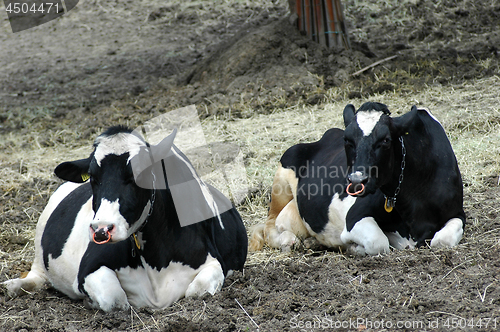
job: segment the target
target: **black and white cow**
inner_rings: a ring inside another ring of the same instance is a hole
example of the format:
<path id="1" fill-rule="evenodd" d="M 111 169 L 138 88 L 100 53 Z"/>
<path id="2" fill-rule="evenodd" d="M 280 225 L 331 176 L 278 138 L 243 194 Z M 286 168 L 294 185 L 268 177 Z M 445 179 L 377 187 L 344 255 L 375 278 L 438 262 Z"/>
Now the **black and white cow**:
<path id="1" fill-rule="evenodd" d="M 360 254 L 375 254 L 387 252 L 391 246 L 399 249 L 425 245 L 429 239 L 431 247 L 451 247 L 457 245 L 462 236 L 466 218 L 463 209 L 463 187 L 456 159 L 449 141 L 440 123 L 427 110 L 420 110 L 413 106 L 410 112 L 392 119 L 389 111 L 384 104 L 369 102 L 364 104 L 356 111 L 353 105 L 347 105 L 344 110 L 345 132 L 339 129 L 329 129 L 318 142 L 295 145 L 288 149 L 282 157 L 273 184 L 271 202 L 267 222 L 255 226 L 250 242 L 250 250 L 259 250 L 266 241 L 271 247 L 288 248 L 300 238 L 315 237 L 320 243 L 329 247 L 348 247 Z"/>
<path id="2" fill-rule="evenodd" d="M 220 209 L 211 218 L 182 227 L 172 192 L 171 179 L 176 178 L 175 169 L 166 172 L 167 181 L 161 183 L 159 176 L 152 173 L 153 163 L 141 163 L 148 166 L 141 170 L 141 174 L 135 174 L 131 164 L 135 159 L 140 163 L 153 157 L 151 152 L 156 146 L 150 146 L 138 135 L 125 127 L 117 126 L 109 129 L 95 140 L 94 149 L 89 158 L 60 164 L 55 170 L 56 175 L 67 181 L 53 194 L 38 221 L 35 240 L 35 257 L 30 271 L 25 278 L 14 279 L 4 282 L 9 294 L 13 296 L 39 288 L 48 280 L 57 289 L 73 299 L 86 299 L 91 307 L 106 311 L 127 309 L 131 305 L 137 307 L 164 308 L 183 297 L 213 294 L 221 288 L 225 278 L 231 271 L 243 269 L 247 251 L 247 235 L 240 216 L 228 200 L 230 208 L 222 209 L 213 198 L 222 194 L 200 181 L 182 188 L 196 188 L 205 195 L 207 201 L 197 201 L 192 197 L 200 197 L 190 192 L 181 193 L 181 198 L 190 209 L 196 211 L 205 207 Z M 161 156 L 170 155 L 176 162 L 187 166 L 181 172 L 192 172 L 192 166 L 182 153 L 172 144 L 174 133 L 155 148 L 162 150 Z M 138 176 L 148 185 L 142 187 L 138 186 Z M 159 167 L 165 169 L 163 160 Z"/>

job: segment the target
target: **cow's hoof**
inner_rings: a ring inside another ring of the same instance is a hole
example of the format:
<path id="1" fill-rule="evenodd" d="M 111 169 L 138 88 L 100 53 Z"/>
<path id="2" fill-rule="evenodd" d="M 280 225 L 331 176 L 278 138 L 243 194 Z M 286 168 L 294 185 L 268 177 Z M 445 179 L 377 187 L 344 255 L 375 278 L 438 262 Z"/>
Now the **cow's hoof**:
<path id="1" fill-rule="evenodd" d="M 14 298 L 24 294 L 28 292 L 23 289 L 23 280 L 21 279 L 12 279 L 1 283 L 0 286 L 0 293 L 5 296 L 9 298 Z"/>
<path id="2" fill-rule="evenodd" d="M 363 246 L 356 244 L 350 244 L 346 246 L 346 253 L 349 255 L 362 257 L 367 255 L 365 248 Z"/>
<path id="3" fill-rule="evenodd" d="M 325 246 L 318 241 L 317 239 L 313 237 L 308 237 L 310 238 L 306 238 L 303 242 L 305 249 L 307 249 L 315 251 L 321 251 L 326 249 L 326 246 Z"/>
<path id="4" fill-rule="evenodd" d="M 280 247 L 281 251 L 285 252 L 289 252 L 293 249 L 295 249 L 295 246 L 300 243 L 300 242 L 296 235 L 289 231 L 284 231 L 280 234 L 279 239 Z"/>

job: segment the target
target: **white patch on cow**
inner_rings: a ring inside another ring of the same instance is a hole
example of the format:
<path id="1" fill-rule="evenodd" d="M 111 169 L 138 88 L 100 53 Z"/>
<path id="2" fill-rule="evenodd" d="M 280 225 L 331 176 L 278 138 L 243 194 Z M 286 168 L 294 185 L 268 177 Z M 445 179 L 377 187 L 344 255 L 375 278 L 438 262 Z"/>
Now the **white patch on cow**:
<path id="1" fill-rule="evenodd" d="M 328 208 L 328 222 L 324 229 L 319 233 L 314 233 L 307 223 L 305 223 L 310 233 L 322 244 L 329 247 L 338 247 L 343 245 L 344 243 L 341 238 L 341 235 L 345 227 L 346 216 L 349 210 L 356 201 L 356 197 L 348 196 L 341 200 L 337 192 L 333 197 Z"/>
<path id="2" fill-rule="evenodd" d="M 139 153 L 141 147 L 146 146 L 145 142 L 137 136 L 129 133 L 119 133 L 114 135 L 108 136 L 100 136 L 96 138 L 95 143 L 97 146 L 94 155 L 94 157 L 98 165 L 101 166 L 101 161 L 108 155 L 116 155 L 118 156 L 128 152 L 129 156 L 127 163 L 136 155 Z"/>
<path id="3" fill-rule="evenodd" d="M 41 281 L 42 276 L 51 281 L 53 286 L 73 299 L 78 299 L 84 297 L 73 285 L 76 280 L 79 267 L 79 262 L 85 251 L 89 242 L 88 234 L 89 220 L 91 220 L 94 214 L 92 210 L 92 198 L 83 204 L 75 219 L 71 232 L 62 250 L 62 254 L 55 259 L 50 253 L 48 257 L 49 266 L 47 271 L 43 261 L 43 251 L 41 245 L 41 239 L 45 229 L 46 223 L 57 206 L 67 195 L 80 186 L 86 184 L 65 183 L 52 195 L 46 207 L 42 213 L 37 224 L 35 239 L 35 258 L 30 272 L 24 283 L 31 281 L 36 283 Z M 52 234 L 52 236 L 57 236 L 57 234 Z"/>
<path id="4" fill-rule="evenodd" d="M 123 289 L 117 277 L 117 274 L 112 270 L 104 266 L 102 266 L 96 271 L 85 277 L 84 282 L 84 288 L 91 300 L 90 303 L 94 309 L 101 309 L 104 311 L 108 312 L 114 309 L 121 310 L 125 310 L 129 308 L 129 303 L 127 299 L 127 295 Z"/>
<path id="5" fill-rule="evenodd" d="M 48 219 L 55 209 L 66 196 L 74 190 L 84 184 L 79 184 L 68 182 L 59 187 L 50 198 L 45 208 L 39 218 L 36 229 L 35 240 L 35 257 L 29 273 L 25 278 L 19 278 L 8 280 L 3 283 L 7 289 L 8 294 L 11 296 L 20 295 L 24 293 L 39 289 L 45 284 L 49 277 L 59 277 L 58 272 L 62 271 L 61 277 L 72 282 L 71 278 L 76 275 L 78 268 L 78 258 L 73 257 L 70 259 L 62 259 L 54 260 L 49 256 L 50 263 L 48 272 L 45 271 L 45 267 L 43 261 L 43 251 L 41 247 L 41 239 Z M 70 247 L 79 252 L 79 242 L 76 235 L 73 231 L 65 246 Z M 87 208 L 90 206 L 88 201 L 76 218 L 88 218 L 88 212 Z M 69 289 L 70 293 L 67 295 L 73 298 L 77 298 L 82 295 L 74 293 L 72 289 Z M 53 267 L 58 264 L 62 265 L 57 270 Z M 84 231 L 88 233 L 88 223 Z M 85 237 L 86 243 L 88 243 L 87 237 Z"/>
<path id="6" fill-rule="evenodd" d="M 451 218 L 440 231 L 436 232 L 430 243 L 431 247 L 439 248 L 444 247 L 452 247 L 457 245 L 461 239 L 463 234 L 463 223 L 461 219 L 457 218 Z"/>
<path id="7" fill-rule="evenodd" d="M 95 215 L 92 221 L 92 227 L 95 229 L 101 227 L 105 227 L 112 224 L 114 227 L 111 233 L 112 235 L 112 241 L 116 242 L 127 239 L 131 233 L 129 235 L 129 226 L 126 220 L 120 213 L 119 208 L 120 208 L 119 199 L 116 199 L 113 203 L 105 198 L 103 198 L 100 205 L 98 210 Z"/>
<path id="8" fill-rule="evenodd" d="M 374 255 L 389 252 L 389 241 L 387 237 L 378 225 L 373 217 L 365 217 L 358 221 L 351 230 L 349 233 L 346 227 L 341 235 L 341 238 L 344 243 L 355 243 L 359 246 L 354 250 L 359 254 L 365 254 Z"/>
<path id="9" fill-rule="evenodd" d="M 171 150 L 179 159 L 179 160 L 183 161 L 200 187 L 202 193 L 209 207 L 212 211 L 212 214 L 218 218 L 220 225 L 223 230 L 225 229 L 223 223 L 221 219 L 220 212 L 217 204 L 209 188 L 201 179 L 197 174 L 196 171 L 188 160 L 183 157 L 177 150 L 174 146 Z"/>
<path id="10" fill-rule="evenodd" d="M 198 269 L 194 269 L 188 266 L 178 262 L 172 262 L 166 267 L 159 270 L 148 265 L 145 260 L 141 256 L 142 262 L 144 267 L 133 269 L 129 267 L 120 269 L 116 273 L 121 284 L 127 295 L 129 303 L 135 307 L 140 307 L 165 308 L 181 298 L 185 296 L 191 296 L 202 295 L 207 292 L 213 294 L 221 288 L 224 278 L 220 264 L 217 260 L 208 254 L 206 261 Z"/>
<path id="11" fill-rule="evenodd" d="M 83 296 L 75 286 L 81 258 L 86 250 L 89 242 L 89 237 L 84 235 L 89 234 L 89 221 L 93 217 L 92 202 L 91 197 L 82 207 L 77 216 L 72 230 L 63 248 L 61 255 L 55 259 L 49 254 L 49 267 L 47 274 L 52 283 L 55 288 L 64 293 L 73 299 L 83 298 Z"/>
<path id="12" fill-rule="evenodd" d="M 405 249 L 414 249 L 417 243 L 412 238 L 408 239 L 404 237 L 402 237 L 397 231 L 395 232 L 384 232 L 387 237 L 391 246 L 396 249 L 400 250 Z"/>
<path id="13" fill-rule="evenodd" d="M 359 127 L 362 131 L 364 136 L 369 136 L 378 122 L 383 113 L 379 111 L 373 110 L 369 111 L 367 111 L 359 112 L 356 116 L 357 123 Z"/>

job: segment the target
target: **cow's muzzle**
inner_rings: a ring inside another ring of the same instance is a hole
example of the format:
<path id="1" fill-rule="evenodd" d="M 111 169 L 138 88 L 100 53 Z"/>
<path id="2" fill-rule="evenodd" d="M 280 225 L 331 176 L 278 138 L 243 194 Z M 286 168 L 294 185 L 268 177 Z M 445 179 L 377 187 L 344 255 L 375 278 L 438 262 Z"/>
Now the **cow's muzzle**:
<path id="1" fill-rule="evenodd" d="M 348 176 L 349 184 L 346 189 L 347 194 L 354 196 L 363 195 L 365 191 L 365 186 L 368 181 L 368 176 L 358 171 L 353 173 L 352 173 Z"/>
<path id="2" fill-rule="evenodd" d="M 90 229 L 91 236 L 93 240 L 96 244 L 102 244 L 106 243 L 110 241 L 112 237 L 111 232 L 114 228 L 114 224 L 112 224 L 102 227 L 97 227 L 95 230 L 91 224 Z"/>

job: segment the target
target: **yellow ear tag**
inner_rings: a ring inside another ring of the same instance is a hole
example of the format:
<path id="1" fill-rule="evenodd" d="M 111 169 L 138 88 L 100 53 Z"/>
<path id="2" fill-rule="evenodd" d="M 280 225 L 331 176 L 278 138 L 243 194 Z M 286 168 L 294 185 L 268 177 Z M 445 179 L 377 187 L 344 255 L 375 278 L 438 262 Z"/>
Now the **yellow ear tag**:
<path id="1" fill-rule="evenodd" d="M 133 233 L 133 237 L 136 245 L 139 250 L 141 249 L 138 238 L 137 237 L 135 233 Z"/>
<path id="2" fill-rule="evenodd" d="M 390 213 L 391 211 L 392 213 L 393 208 L 392 206 L 388 206 L 388 198 L 386 198 L 385 201 L 384 207 L 386 212 Z"/>
<path id="3" fill-rule="evenodd" d="M 81 177 L 84 183 L 85 182 L 90 178 L 90 175 L 87 173 L 83 173 L 82 175 L 81 173 Z"/>

